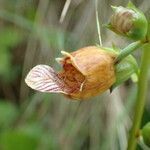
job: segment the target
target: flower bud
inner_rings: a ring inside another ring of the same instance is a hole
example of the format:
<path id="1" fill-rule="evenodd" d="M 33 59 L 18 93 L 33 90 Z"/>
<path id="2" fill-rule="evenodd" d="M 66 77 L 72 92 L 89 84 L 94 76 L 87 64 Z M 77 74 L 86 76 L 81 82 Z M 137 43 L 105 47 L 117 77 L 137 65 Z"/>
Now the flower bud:
<path id="1" fill-rule="evenodd" d="M 143 127 L 142 132 L 143 139 L 145 144 L 150 147 L 150 122 L 148 123 Z"/>
<path id="2" fill-rule="evenodd" d="M 63 68 L 60 72 L 56 73 L 52 68 L 46 65 L 39 65 L 35 67 L 30 71 L 25 80 L 25 81 L 30 88 L 43 92 L 58 93 L 62 93 L 68 97 L 72 99 L 86 99 L 92 97 L 101 93 L 107 90 L 114 84 L 116 80 L 115 73 L 114 61 L 116 58 L 116 53 L 111 51 L 105 51 L 104 49 L 94 46 L 89 46 L 70 53 L 64 51 L 60 52 L 65 56 L 62 58 L 58 58 L 57 61 L 61 64 Z"/>
<path id="3" fill-rule="evenodd" d="M 110 23 L 106 26 L 110 29 L 118 34 L 122 35 L 135 40 L 139 40 L 144 38 L 146 36 L 147 32 L 148 24 L 146 18 L 143 13 L 139 10 L 130 2 L 129 2 L 127 7 L 121 7 L 123 6 L 115 7 L 112 6 L 114 13 L 111 17 Z"/>

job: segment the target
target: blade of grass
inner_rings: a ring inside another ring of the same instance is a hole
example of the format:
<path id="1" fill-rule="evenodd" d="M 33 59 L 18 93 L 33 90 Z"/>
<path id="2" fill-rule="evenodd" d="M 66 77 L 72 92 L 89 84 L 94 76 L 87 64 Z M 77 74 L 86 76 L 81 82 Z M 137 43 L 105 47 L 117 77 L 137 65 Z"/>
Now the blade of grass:
<path id="1" fill-rule="evenodd" d="M 71 3 L 71 0 L 66 0 L 64 7 L 62 11 L 61 16 L 59 22 L 62 23 L 63 22 L 68 10 Z"/>
<path id="2" fill-rule="evenodd" d="M 99 1 L 95 0 L 95 8 L 96 22 L 97 29 L 99 41 L 100 46 L 102 46 L 102 40 L 101 35 L 100 24 L 98 12 L 98 2 Z"/>

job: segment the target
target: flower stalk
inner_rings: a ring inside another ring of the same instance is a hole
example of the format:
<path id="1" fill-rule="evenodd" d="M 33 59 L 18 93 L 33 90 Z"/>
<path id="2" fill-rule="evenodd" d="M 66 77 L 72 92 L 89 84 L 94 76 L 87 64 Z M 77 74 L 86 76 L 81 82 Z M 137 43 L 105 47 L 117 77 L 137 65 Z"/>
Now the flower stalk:
<path id="1" fill-rule="evenodd" d="M 150 43 L 148 43 L 143 46 L 143 53 L 141 66 L 140 71 L 139 77 L 138 86 L 137 98 L 135 106 L 135 112 L 133 121 L 133 125 L 131 130 L 130 135 L 128 142 L 128 146 L 127 150 L 135 150 L 137 145 L 136 139 L 136 135 L 138 134 L 141 123 L 142 118 L 144 110 L 145 103 L 146 99 L 146 96 L 148 84 L 148 72 L 150 64 Z"/>
<path id="2" fill-rule="evenodd" d="M 141 41 L 137 41 L 135 42 L 134 42 L 129 45 L 122 50 L 116 59 L 116 63 L 118 63 L 126 57 L 131 54 L 131 53 L 139 48 L 143 45 Z"/>

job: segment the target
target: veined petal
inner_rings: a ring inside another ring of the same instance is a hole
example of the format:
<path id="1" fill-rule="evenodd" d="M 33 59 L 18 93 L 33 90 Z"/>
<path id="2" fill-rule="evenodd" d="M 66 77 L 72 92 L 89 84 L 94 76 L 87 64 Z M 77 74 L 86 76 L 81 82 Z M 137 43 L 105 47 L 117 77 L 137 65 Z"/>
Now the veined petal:
<path id="1" fill-rule="evenodd" d="M 60 79 L 55 71 L 50 66 L 44 65 L 39 65 L 35 66 L 35 67 L 31 69 L 26 78 L 25 81 L 28 86 L 35 90 L 43 92 L 58 93 L 68 94 L 67 93 L 66 91 L 68 90 L 67 87 L 63 81 L 63 80 Z"/>

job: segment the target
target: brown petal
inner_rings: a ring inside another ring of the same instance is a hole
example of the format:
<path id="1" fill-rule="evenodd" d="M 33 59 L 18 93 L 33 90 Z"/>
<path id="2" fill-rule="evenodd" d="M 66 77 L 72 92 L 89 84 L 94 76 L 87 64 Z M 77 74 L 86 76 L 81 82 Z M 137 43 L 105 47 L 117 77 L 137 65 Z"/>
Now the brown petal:
<path id="1" fill-rule="evenodd" d="M 68 90 L 67 87 L 63 81 L 59 78 L 57 74 L 50 66 L 44 65 L 38 65 L 31 69 L 31 70 L 28 74 L 25 80 L 26 84 L 33 89 L 38 91 L 45 92 L 56 93 L 60 93 L 67 94 L 66 90 L 67 91 Z"/>
<path id="2" fill-rule="evenodd" d="M 88 46 L 90 47 L 86 47 L 72 53 L 70 54 L 73 56 L 69 58 L 72 60 L 72 64 L 84 75 L 86 76 L 89 75 L 94 74 L 99 71 L 102 66 L 107 66 L 104 64 L 113 64 L 114 58 L 115 58 L 114 54 L 107 52 L 98 47 L 94 46 Z"/>

